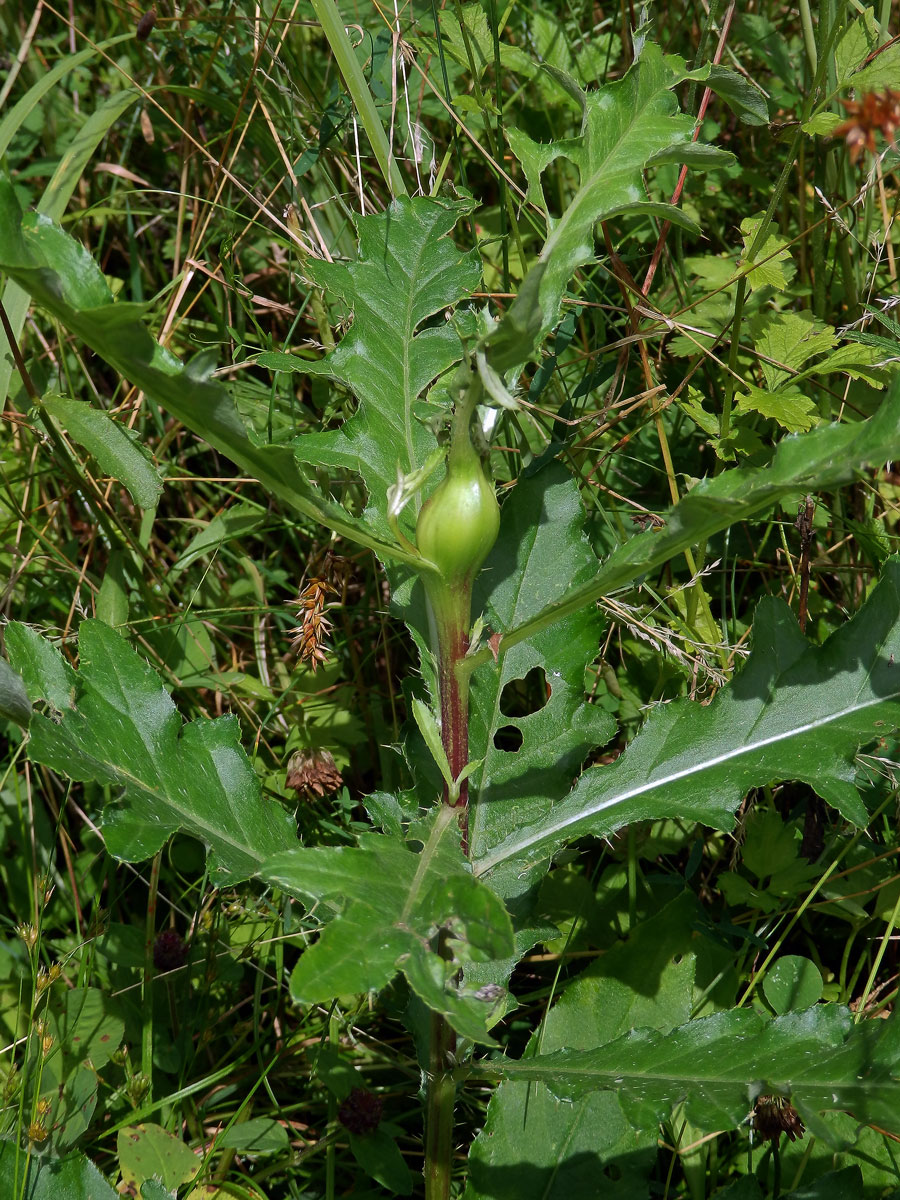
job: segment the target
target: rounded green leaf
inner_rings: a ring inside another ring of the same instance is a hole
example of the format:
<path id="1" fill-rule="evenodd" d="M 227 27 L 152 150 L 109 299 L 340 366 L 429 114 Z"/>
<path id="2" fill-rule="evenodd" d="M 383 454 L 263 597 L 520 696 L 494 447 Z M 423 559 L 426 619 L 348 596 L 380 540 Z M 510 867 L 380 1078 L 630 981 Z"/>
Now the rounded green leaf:
<path id="1" fill-rule="evenodd" d="M 762 985 L 765 997 L 777 1014 L 782 1015 L 788 1012 L 798 1012 L 812 1007 L 822 998 L 824 982 L 818 968 L 811 960 L 800 956 L 785 956 L 778 959 L 766 976 Z"/>
<path id="2" fill-rule="evenodd" d="M 181 1140 L 157 1125 L 148 1123 L 127 1127 L 118 1132 L 117 1149 L 123 1182 L 138 1190 L 145 1181 L 156 1179 L 171 1192 L 197 1175 L 200 1168 L 200 1159 Z"/>

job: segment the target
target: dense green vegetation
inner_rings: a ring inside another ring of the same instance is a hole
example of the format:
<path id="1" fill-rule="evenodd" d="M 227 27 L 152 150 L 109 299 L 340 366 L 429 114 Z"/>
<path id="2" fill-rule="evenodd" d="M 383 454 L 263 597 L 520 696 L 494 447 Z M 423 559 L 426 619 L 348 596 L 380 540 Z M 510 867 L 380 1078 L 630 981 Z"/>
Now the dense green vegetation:
<path id="1" fill-rule="evenodd" d="M 257 1200 L 414 1195 L 430 1200 L 900 1198 L 898 763 L 900 712 L 900 325 L 897 308 L 900 52 L 889 4 L 550 6 L 482 1 L 383 10 L 317 0 L 55 7 L 0 4 L 0 553 L 4 567 L 0 803 L 0 1200 L 227 1197 Z"/>

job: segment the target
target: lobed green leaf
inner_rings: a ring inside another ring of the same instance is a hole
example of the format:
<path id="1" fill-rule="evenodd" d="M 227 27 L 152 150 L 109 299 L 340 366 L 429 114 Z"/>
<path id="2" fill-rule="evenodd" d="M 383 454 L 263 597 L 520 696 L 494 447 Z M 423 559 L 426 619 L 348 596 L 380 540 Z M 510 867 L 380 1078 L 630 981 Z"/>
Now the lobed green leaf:
<path id="1" fill-rule="evenodd" d="M 262 797 L 258 779 L 241 746 L 238 723 L 233 716 L 185 724 L 156 674 L 116 632 L 98 621 L 84 621 L 79 632 L 80 668 L 73 672 L 60 653 L 27 627 L 13 622 L 5 633 L 11 665 L 23 676 L 31 703 L 46 699 L 58 711 L 55 719 L 35 712 L 30 721 L 29 757 L 75 780 L 96 782 L 117 789 L 120 797 L 103 811 L 102 829 L 108 850 L 116 857 L 135 862 L 154 855 L 174 832 L 181 830 L 199 839 L 210 849 L 210 872 L 218 887 L 251 876 L 263 860 L 295 843 L 294 822 L 288 813 Z"/>

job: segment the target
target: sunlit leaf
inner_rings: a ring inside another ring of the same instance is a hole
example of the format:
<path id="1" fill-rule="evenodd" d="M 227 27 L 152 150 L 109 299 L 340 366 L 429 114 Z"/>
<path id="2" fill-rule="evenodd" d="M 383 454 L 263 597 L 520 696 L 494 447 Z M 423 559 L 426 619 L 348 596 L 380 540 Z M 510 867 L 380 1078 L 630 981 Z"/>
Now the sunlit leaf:
<path id="1" fill-rule="evenodd" d="M 736 414 L 755 413 L 773 420 L 790 432 L 801 432 L 809 430 L 816 422 L 818 418 L 817 406 L 814 401 L 795 388 L 786 388 L 775 391 L 769 391 L 744 382 L 746 392 L 739 395 L 735 407 Z"/>
<path id="2" fill-rule="evenodd" d="M 345 304 L 353 323 L 336 348 L 319 361 L 295 359 L 294 370 L 325 376 L 350 387 L 360 408 L 337 430 L 302 435 L 293 444 L 299 459 L 321 466 L 342 467 L 359 473 L 368 489 L 368 521 L 387 537 L 391 531 L 387 521 L 387 490 L 397 482 L 398 470 L 406 475 L 422 465 L 438 444 L 430 423 L 442 410 L 422 399 L 426 389 L 461 357 L 460 337 L 446 317 L 480 282 L 480 266 L 474 254 L 459 252 L 449 235 L 459 219 L 471 209 L 468 202 L 402 198 L 394 201 L 385 212 L 356 220 L 360 253 L 353 263 L 308 262 L 303 269 L 314 281 Z"/>
<path id="3" fill-rule="evenodd" d="M 747 273 L 747 281 L 751 290 L 768 286 L 780 291 L 785 289 L 793 277 L 795 270 L 788 247 L 788 239 L 773 232 L 768 233 L 762 245 L 757 247 L 751 258 L 749 253 L 764 219 L 761 214 L 756 216 L 744 218 L 740 226 L 746 256 L 740 265 L 746 269 L 750 268 Z"/>
<path id="4" fill-rule="evenodd" d="M 630 1127 L 614 1094 L 597 1091 L 563 1102 L 544 1085 L 510 1079 L 502 1082 L 490 1100 L 485 1124 L 470 1150 L 470 1181 L 463 1200 L 520 1200 L 521 1196 L 539 1194 L 547 1200 L 587 1200 L 597 1195 L 597 1178 L 604 1179 L 603 1195 L 613 1199 L 645 1194 L 656 1157 L 656 1129 L 637 1131 Z M 638 1025 L 667 1031 L 690 1017 L 697 940 L 690 928 L 699 908 L 692 895 L 686 892 L 631 931 L 628 941 L 614 945 L 568 986 L 560 1002 L 551 1009 L 526 1050 L 526 1057 L 570 1047 L 577 1052 L 606 1044 Z M 603 1167 L 615 1158 L 616 1168 L 607 1175 Z"/>
<path id="5" fill-rule="evenodd" d="M 21 211 L 10 179 L 0 174 L 0 268 L 30 293 L 34 300 L 123 375 L 146 392 L 184 424 L 239 465 L 295 510 L 391 559 L 408 562 L 414 555 L 378 536 L 362 521 L 349 515 L 343 508 L 321 496 L 301 472 L 290 446 L 257 444 L 244 426 L 230 393 L 210 376 L 209 363 L 186 365 L 154 340 L 144 324 L 144 308 L 132 303 L 115 303 L 104 276 L 85 248 L 46 215 Z"/>
<path id="6" fill-rule="evenodd" d="M 34 713 L 29 728 L 29 757 L 77 781 L 95 781 L 112 787 L 120 796 L 104 812 L 102 828 L 108 850 L 116 857 L 136 862 L 157 852 L 171 834 L 182 829 L 209 846 L 211 875 L 218 886 L 250 876 L 268 856 L 295 843 L 294 823 L 287 812 L 262 798 L 259 781 L 241 746 L 235 717 L 184 722 L 155 672 L 112 630 L 98 621 L 84 621 L 79 630 L 79 671 L 72 671 L 60 653 L 24 625 L 10 624 L 5 633 L 11 664 L 22 674 L 32 703 L 47 699 L 59 712 L 56 718 Z"/>
<path id="7" fill-rule="evenodd" d="M 72 440 L 87 450 L 103 471 L 119 481 L 126 487 L 136 504 L 145 510 L 154 508 L 162 490 L 162 483 L 146 448 L 107 413 L 86 403 L 59 396 L 47 396 L 42 399 L 41 406 L 69 435 Z"/>
<path id="8" fill-rule="evenodd" d="M 687 77 L 707 80 L 714 91 L 721 86 L 733 100 L 740 95 L 746 106 L 752 102 L 742 85 L 734 85 L 730 72 L 720 70 L 711 76 L 709 67 L 690 73 L 678 56 L 664 56 L 658 46 L 648 42 L 640 58 L 622 79 L 586 93 L 572 80 L 566 80 L 568 88 L 581 105 L 584 114 L 581 134 L 575 138 L 540 144 L 514 125 L 507 131 L 511 147 L 522 164 L 528 183 L 528 198 L 547 215 L 549 235 L 534 270 L 541 270 L 538 289 L 524 287 L 506 318 L 516 325 L 547 331 L 556 323 L 564 290 L 576 269 L 595 258 L 594 231 L 596 223 L 620 213 L 648 212 L 688 228 L 696 228 L 690 218 L 677 207 L 647 198 L 643 174 L 648 167 L 666 162 L 692 162 L 696 170 L 725 166 L 734 161 L 729 153 L 693 140 L 694 118 L 680 112 L 672 89 Z M 556 159 L 565 157 L 578 171 L 580 185 L 561 213 L 554 217 L 543 192 L 542 174 Z M 519 345 L 519 362 L 527 361 L 533 344 Z M 506 350 L 500 361 L 493 362 L 501 370 L 510 358 Z M 497 336 L 507 342 L 502 327 Z M 536 306 L 540 318 L 531 317 Z"/>
<path id="9" fill-rule="evenodd" d="M 291 992 L 298 1003 L 325 1003 L 334 995 L 380 990 L 401 970 L 430 1006 L 444 1013 L 459 1034 L 491 1045 L 486 1025 L 492 1011 L 491 1000 L 458 991 L 454 980 L 464 964 L 474 958 L 502 958 L 513 953 L 512 925 L 502 902 L 490 889 L 474 880 L 461 850 L 456 811 L 440 804 L 421 830 L 414 832 L 412 845 L 377 834 L 363 835 L 355 847 L 296 847 L 263 863 L 259 873 L 266 881 L 318 907 L 325 915 L 339 910 L 300 959 L 291 976 Z M 440 929 L 444 931 L 445 959 L 427 946 Z"/>
<path id="10" fill-rule="evenodd" d="M 900 382 L 895 382 L 875 415 L 860 423 L 824 427 L 781 439 L 768 467 L 741 466 L 704 480 L 664 515 L 664 528 L 635 535 L 610 555 L 588 583 L 576 586 L 528 620 L 504 631 L 498 649 L 502 654 L 520 640 L 606 594 L 636 581 L 640 576 L 669 561 L 674 555 L 744 520 L 749 520 L 774 506 L 784 495 L 805 491 L 821 492 L 849 481 L 865 466 L 891 460 L 900 452 Z"/>
<path id="11" fill-rule="evenodd" d="M 887 561 L 881 581 L 860 611 L 821 646 L 811 645 L 800 632 L 795 618 L 784 602 L 767 598 L 755 611 L 752 654 L 740 672 L 707 706 L 684 699 L 654 709 L 638 734 L 615 762 L 586 769 L 569 795 L 535 822 L 509 829 L 501 841 L 481 851 L 475 865 L 476 875 L 486 876 L 499 867 L 521 881 L 529 868 L 541 871 L 549 856 L 568 840 L 588 833 L 603 837 L 632 822 L 671 815 L 728 829 L 737 806 L 750 788 L 784 780 L 806 781 L 848 820 L 864 826 L 868 814 L 856 787 L 855 756 L 861 746 L 898 725 L 900 690 L 900 564 L 897 558 Z"/>

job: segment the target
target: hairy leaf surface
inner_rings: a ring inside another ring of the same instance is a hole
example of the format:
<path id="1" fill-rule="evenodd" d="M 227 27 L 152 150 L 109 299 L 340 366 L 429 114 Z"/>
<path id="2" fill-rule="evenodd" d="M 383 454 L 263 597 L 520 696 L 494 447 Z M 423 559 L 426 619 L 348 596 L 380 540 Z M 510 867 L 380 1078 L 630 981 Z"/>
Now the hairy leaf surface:
<path id="1" fill-rule="evenodd" d="M 240 744 L 238 723 L 233 716 L 185 724 L 155 672 L 110 627 L 91 619 L 81 625 L 79 638 L 80 668 L 76 673 L 56 650 L 24 625 L 10 624 L 5 634 L 12 666 L 23 676 L 31 703 L 46 699 L 57 711 L 56 718 L 35 713 L 30 722 L 29 756 L 70 778 L 104 784 L 120 790 L 119 801 L 106 806 L 101 828 L 110 854 L 135 862 L 155 855 L 170 835 L 181 829 L 205 843 L 210 850 L 210 870 L 217 887 L 250 877 L 266 857 L 295 843 L 294 820 L 278 806 L 263 799 L 257 777 Z"/>
<path id="2" fill-rule="evenodd" d="M 462 852 L 456 811 L 441 805 L 421 827 L 412 831 L 413 845 L 377 834 L 365 835 L 352 847 L 298 847 L 269 859 L 260 869 L 261 877 L 292 895 L 316 903 L 325 914 L 338 910 L 317 941 L 304 952 L 291 976 L 293 998 L 300 1003 L 326 1003 L 335 995 L 382 989 L 401 970 L 416 993 L 433 1009 L 442 1012 L 461 1036 L 492 1045 L 486 1024 L 492 1013 L 493 997 L 482 998 L 455 985 L 455 977 L 467 962 L 508 957 L 513 951 L 512 924 L 500 898 L 473 878 Z M 429 940 L 443 928 L 446 959 L 429 949 Z"/>
<path id="3" fill-rule="evenodd" d="M 513 1078 L 503 1081 L 490 1100 L 485 1125 L 470 1149 L 470 1180 L 464 1200 L 517 1200 L 526 1195 L 539 1195 L 548 1200 L 595 1196 L 604 1165 L 614 1158 L 620 1174 L 603 1182 L 603 1195 L 615 1200 L 645 1194 L 656 1157 L 656 1130 L 635 1131 L 626 1120 L 616 1096 L 599 1090 L 563 1101 L 542 1083 L 526 1083 Z M 525 1056 L 546 1055 L 566 1046 L 579 1053 L 610 1042 L 636 1026 L 648 1026 L 664 1032 L 687 1020 L 691 1013 L 696 940 L 690 928 L 697 915 L 697 901 L 686 892 L 630 932 L 629 941 L 616 944 L 569 985 L 529 1043 Z"/>

